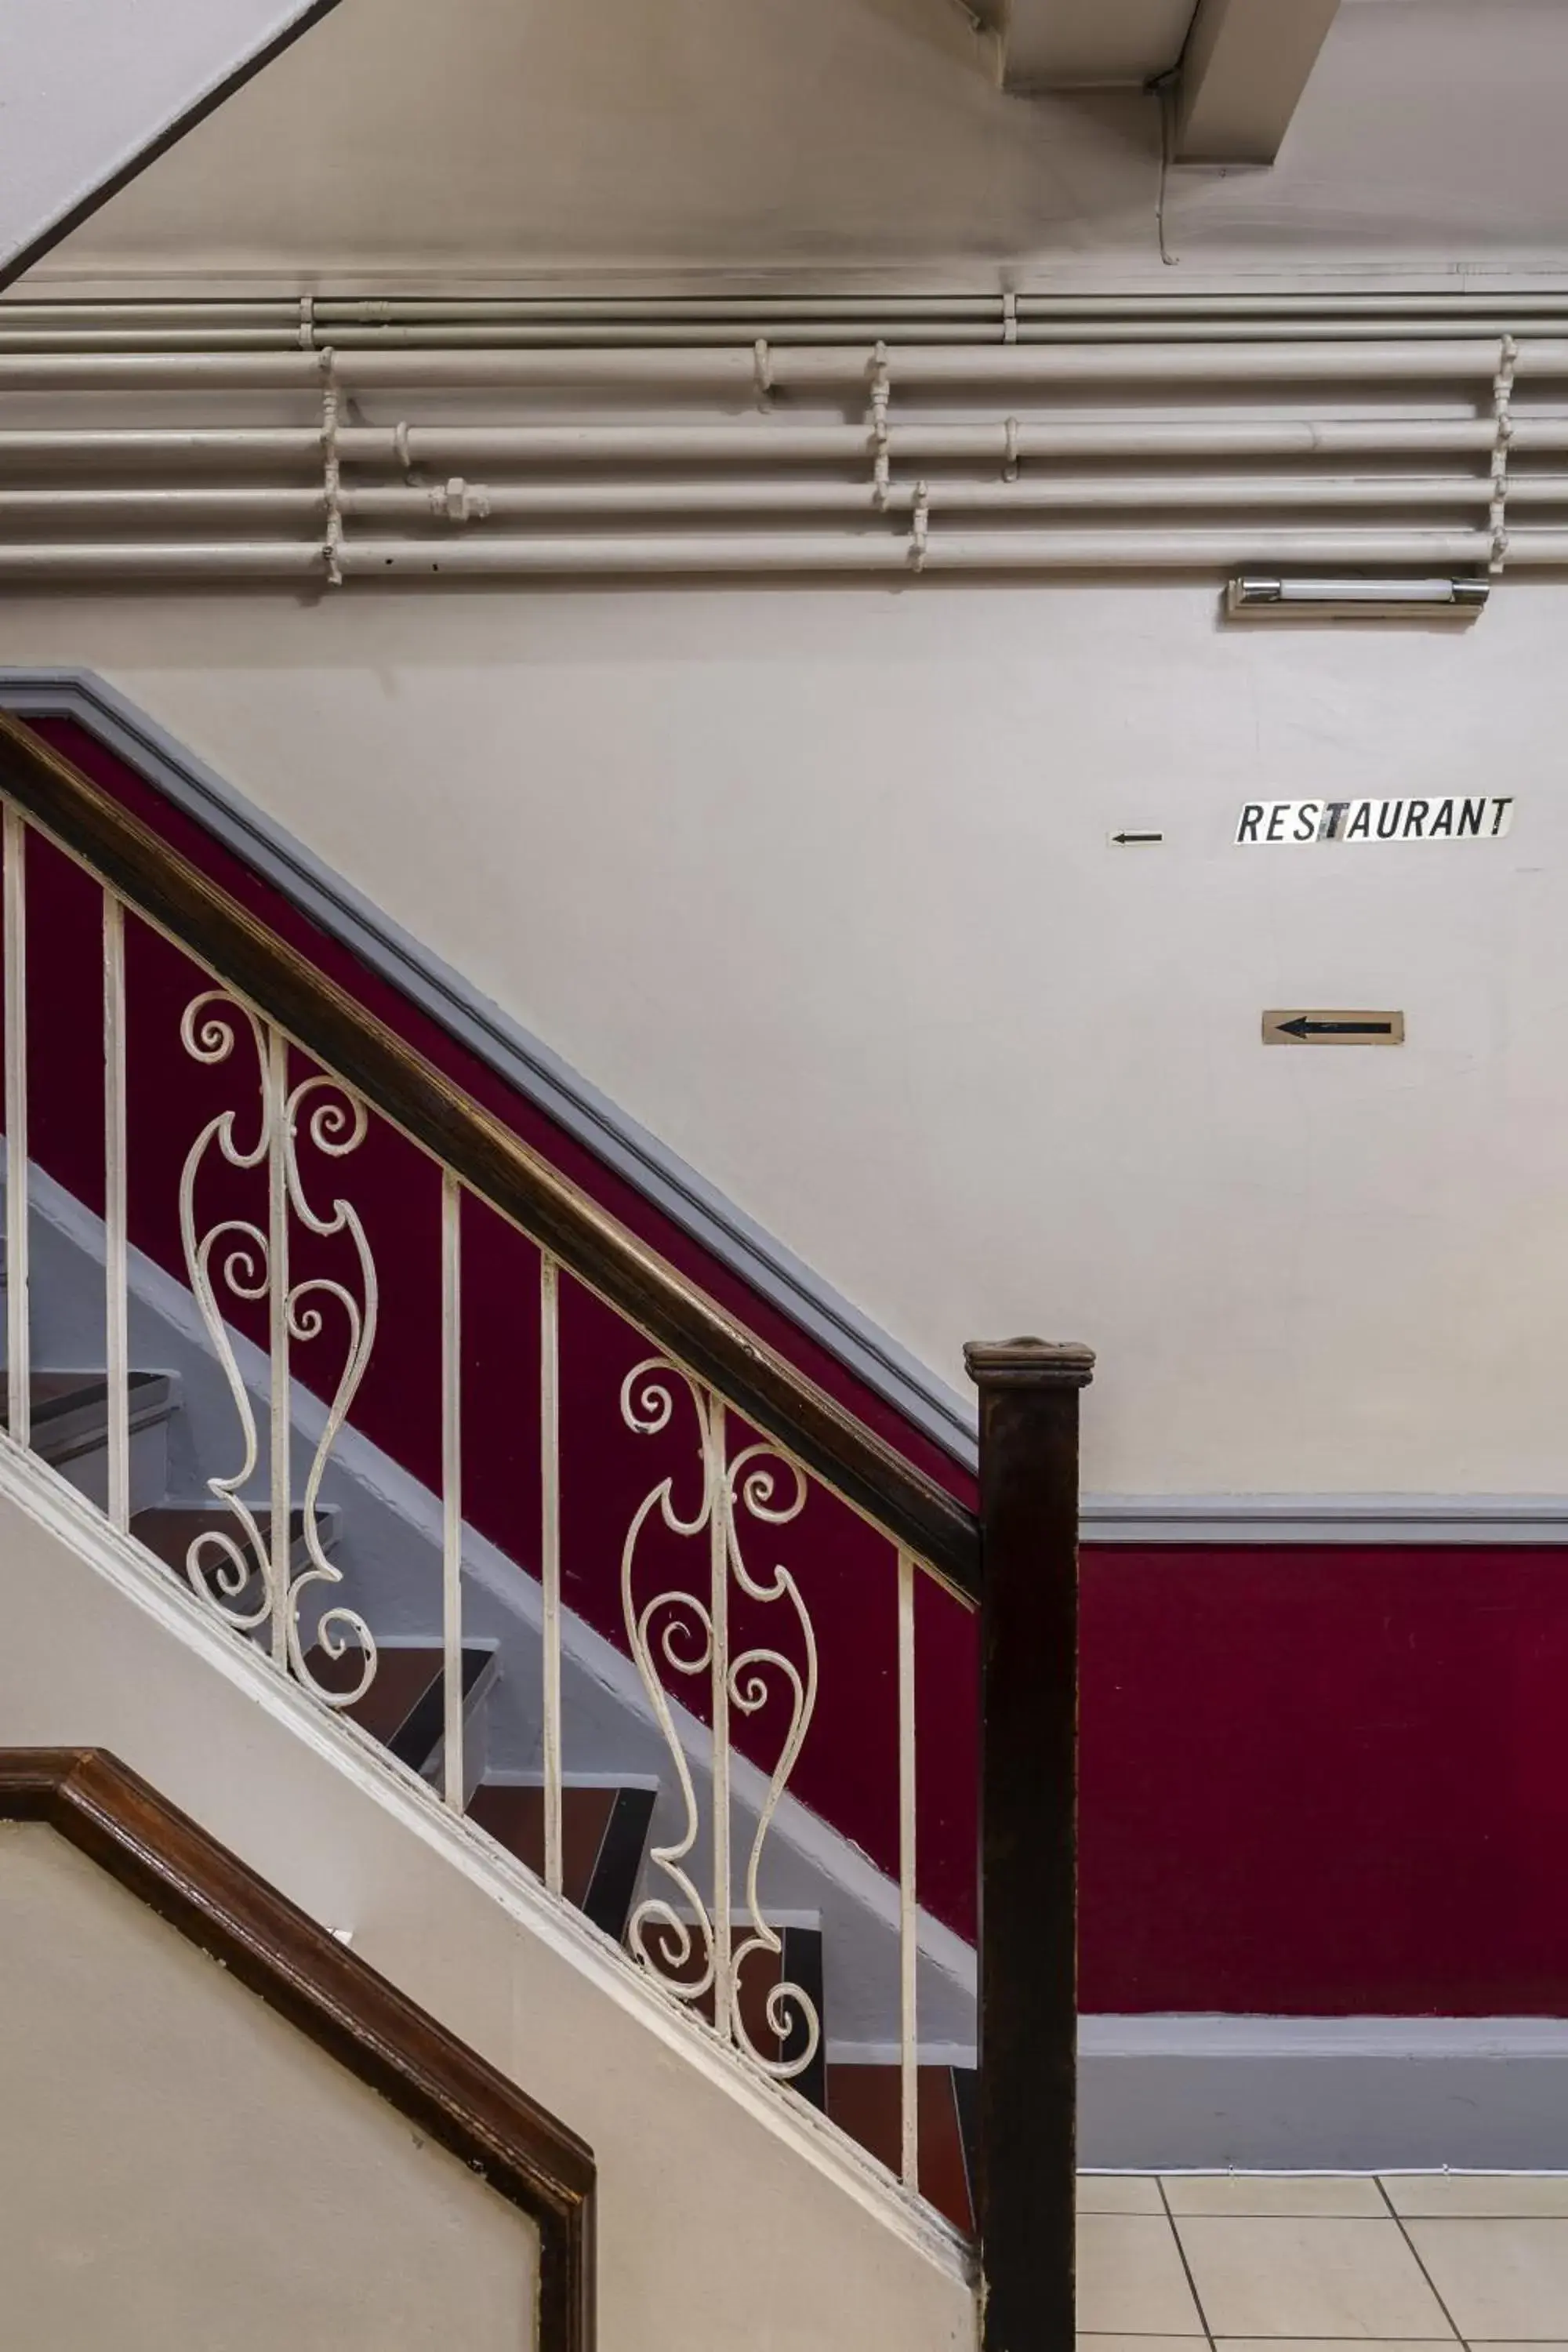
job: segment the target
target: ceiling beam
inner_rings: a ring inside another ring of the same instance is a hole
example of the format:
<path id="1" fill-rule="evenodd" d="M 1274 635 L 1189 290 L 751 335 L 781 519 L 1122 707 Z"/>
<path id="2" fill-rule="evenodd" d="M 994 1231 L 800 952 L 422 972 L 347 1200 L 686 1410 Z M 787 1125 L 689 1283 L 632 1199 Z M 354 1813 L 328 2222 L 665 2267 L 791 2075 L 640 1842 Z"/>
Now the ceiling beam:
<path id="1" fill-rule="evenodd" d="M 1021 91 L 1070 89 L 1110 85 L 1138 87 L 1173 64 L 1180 54 L 1193 14 L 1194 0 L 1012 0 L 999 17 L 1005 87 Z"/>
<path id="2" fill-rule="evenodd" d="M 1182 57 L 1175 120 L 1175 161 L 1185 163 L 1273 163 L 1338 9 L 1340 0 L 1199 0 Z"/>

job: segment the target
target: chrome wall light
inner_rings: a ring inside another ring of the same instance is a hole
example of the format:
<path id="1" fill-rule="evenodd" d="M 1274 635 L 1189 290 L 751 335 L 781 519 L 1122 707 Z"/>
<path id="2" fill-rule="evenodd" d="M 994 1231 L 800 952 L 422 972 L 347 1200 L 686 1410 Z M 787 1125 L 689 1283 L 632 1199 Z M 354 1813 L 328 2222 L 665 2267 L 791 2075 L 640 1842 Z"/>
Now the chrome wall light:
<path id="1" fill-rule="evenodd" d="M 1474 620 L 1489 601 L 1489 583 L 1485 577 L 1395 578 L 1355 577 L 1292 578 L 1245 575 L 1227 583 L 1225 609 L 1227 618 L 1312 620 L 1436 619 L 1463 623 Z"/>

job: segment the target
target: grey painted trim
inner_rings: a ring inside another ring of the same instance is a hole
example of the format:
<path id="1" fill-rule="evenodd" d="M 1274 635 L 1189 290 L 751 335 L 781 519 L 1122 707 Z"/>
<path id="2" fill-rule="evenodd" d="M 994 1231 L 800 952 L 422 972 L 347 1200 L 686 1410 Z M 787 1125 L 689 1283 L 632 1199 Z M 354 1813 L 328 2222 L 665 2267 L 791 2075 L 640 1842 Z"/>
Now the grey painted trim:
<path id="1" fill-rule="evenodd" d="M 1087 1496 L 1082 1508 L 1083 1539 L 1100 1546 L 1255 1544 L 1264 1547 L 1402 1544 L 1546 1546 L 1568 1544 L 1568 1496 L 1379 1495 L 1343 1496 Z"/>
<path id="2" fill-rule="evenodd" d="M 89 670 L 0 667 L 0 706 L 20 716 L 66 716 L 79 722 L 382 977 L 387 980 L 549 1117 L 966 1469 L 976 1466 L 976 1411 L 973 1402 L 958 1394 L 556 1055 L 411 937 L 101 678 Z"/>
<path id="3" fill-rule="evenodd" d="M 1084 2018 L 1080 2029 L 1080 2154 L 1086 2169 L 1150 2171 L 1222 2169 L 1304 2171 L 1561 2170 L 1568 2155 L 1568 2019 L 1332 2019 L 1159 2016 Z"/>

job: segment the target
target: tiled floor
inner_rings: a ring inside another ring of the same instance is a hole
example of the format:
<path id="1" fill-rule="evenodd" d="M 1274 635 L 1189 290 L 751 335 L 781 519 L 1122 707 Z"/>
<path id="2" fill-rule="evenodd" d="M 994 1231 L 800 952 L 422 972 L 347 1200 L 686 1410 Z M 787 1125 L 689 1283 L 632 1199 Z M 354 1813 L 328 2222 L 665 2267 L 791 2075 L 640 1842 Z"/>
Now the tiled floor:
<path id="1" fill-rule="evenodd" d="M 1079 2180 L 1079 2352 L 1342 2352 L 1345 2346 L 1400 2352 L 1568 2352 L 1568 2176 L 1088 2176 Z"/>

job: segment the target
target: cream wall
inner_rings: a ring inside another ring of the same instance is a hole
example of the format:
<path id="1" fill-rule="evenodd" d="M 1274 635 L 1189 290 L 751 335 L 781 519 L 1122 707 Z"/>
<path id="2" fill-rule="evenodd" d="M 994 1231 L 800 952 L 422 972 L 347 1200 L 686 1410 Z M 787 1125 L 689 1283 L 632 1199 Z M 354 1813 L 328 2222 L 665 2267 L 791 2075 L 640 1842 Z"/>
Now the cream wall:
<path id="1" fill-rule="evenodd" d="M 946 586 L 383 594 L 11 602 L 3 615 L 5 660 L 92 665 L 550 1044 L 955 1384 L 963 1339 L 1029 1328 L 1090 1340 L 1103 1360 L 1088 1417 L 1088 1485 L 1101 1493 L 1560 1492 L 1568 1387 L 1568 1117 L 1561 653 L 1568 586 L 1506 583 L 1476 627 L 1221 628 L 1209 585 Z M 1297 852 L 1230 846 L 1244 798 L 1485 791 L 1517 794 L 1514 831 L 1500 843 Z M 1286 1004 L 1401 1007 L 1410 1034 L 1402 1052 L 1264 1050 L 1259 1013 Z M 1111 847 L 1125 827 L 1162 829 L 1159 848 Z"/>
<path id="2" fill-rule="evenodd" d="M 6 1822 L 0 1826 L 0 2259 L 7 2352 L 60 2352 L 101 2343 L 130 2352 L 221 2344 L 226 2352 L 268 2352 L 280 2344 L 331 2344 L 341 2352 L 432 2352 L 457 2340 L 469 2352 L 518 2352 L 538 2341 L 538 2228 L 50 1829 Z"/>

